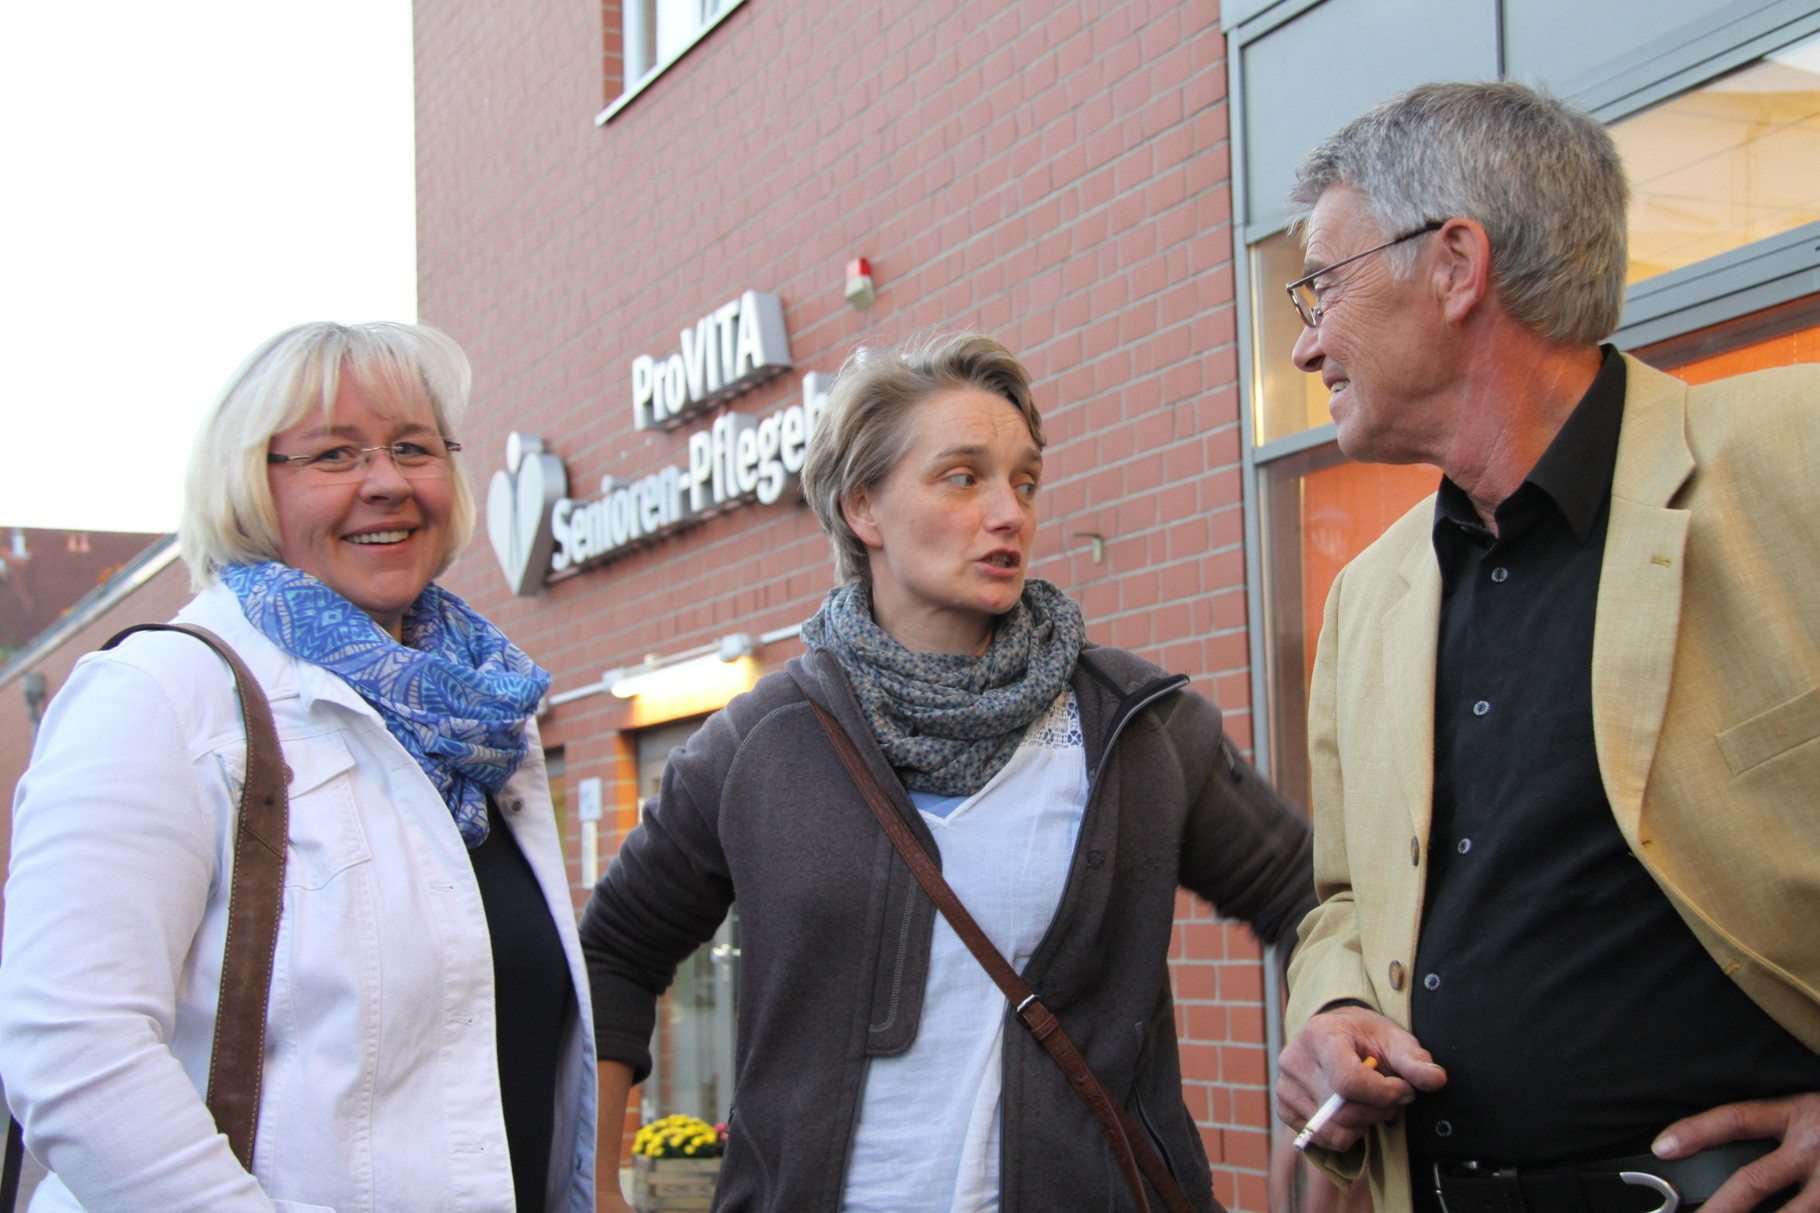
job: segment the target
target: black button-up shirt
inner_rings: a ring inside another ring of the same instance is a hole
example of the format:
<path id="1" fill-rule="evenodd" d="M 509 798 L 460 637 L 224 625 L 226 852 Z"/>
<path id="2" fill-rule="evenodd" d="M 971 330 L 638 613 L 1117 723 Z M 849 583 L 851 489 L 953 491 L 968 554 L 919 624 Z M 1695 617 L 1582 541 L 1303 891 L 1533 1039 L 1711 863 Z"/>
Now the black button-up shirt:
<path id="1" fill-rule="evenodd" d="M 1599 582 L 1624 400 L 1625 363 L 1609 346 L 1596 380 L 1523 485 L 1496 509 L 1496 534 L 1483 526 L 1463 490 L 1444 480 L 1437 501 L 1434 542 L 1444 582 L 1436 670 L 1434 783 L 1425 908 L 1412 982 L 1413 1031 L 1450 1075 L 1444 1090 L 1420 1096 L 1409 1112 L 1410 1149 L 1419 1156 L 1525 1163 L 1640 1152 L 1671 1121 L 1725 1102 L 1820 1089 L 1820 1062 L 1722 974 L 1623 840 L 1604 792 L 1592 730 L 1591 661 Z"/>

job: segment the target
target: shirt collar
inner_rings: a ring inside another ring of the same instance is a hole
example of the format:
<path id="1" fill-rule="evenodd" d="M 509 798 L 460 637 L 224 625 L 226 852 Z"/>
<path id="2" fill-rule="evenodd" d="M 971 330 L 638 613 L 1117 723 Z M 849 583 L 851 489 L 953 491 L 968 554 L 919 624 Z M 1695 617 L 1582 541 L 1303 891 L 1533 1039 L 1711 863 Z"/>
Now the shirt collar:
<path id="1" fill-rule="evenodd" d="M 1626 364 L 1614 346 L 1604 345 L 1601 367 L 1588 389 L 1524 482 L 1525 487 L 1532 485 L 1554 503 L 1582 543 L 1590 537 L 1609 499 L 1615 468 L 1626 386 Z M 1462 526 L 1482 526 L 1467 494 L 1446 477 L 1437 493 L 1436 522 L 1450 521 Z M 1519 496 L 1515 493 L 1499 506 L 1499 514 Z"/>

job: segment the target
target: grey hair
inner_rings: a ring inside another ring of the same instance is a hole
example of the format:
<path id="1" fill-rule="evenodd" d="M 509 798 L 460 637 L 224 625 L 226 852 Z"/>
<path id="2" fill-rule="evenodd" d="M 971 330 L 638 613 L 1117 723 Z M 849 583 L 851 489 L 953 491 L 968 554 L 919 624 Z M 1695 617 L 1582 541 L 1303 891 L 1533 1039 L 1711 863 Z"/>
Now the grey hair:
<path id="1" fill-rule="evenodd" d="M 225 565 L 277 559 L 281 533 L 268 479 L 267 446 L 275 434 L 300 422 L 313 409 L 329 417 L 343 374 L 355 376 L 381 410 L 419 399 L 427 400 L 439 434 L 452 439 L 468 405 L 472 375 L 467 357 L 451 337 L 426 326 L 384 322 L 354 325 L 314 322 L 287 329 L 264 342 L 239 366 L 201 423 L 187 468 L 178 546 L 197 590 L 208 587 Z M 449 547 L 437 570 L 445 569 L 472 535 L 476 522 L 475 499 L 457 454 L 452 457 L 453 501 Z"/>
<path id="2" fill-rule="evenodd" d="M 1028 371 L 1009 349 L 989 335 L 972 332 L 916 338 L 887 348 L 859 348 L 842 365 L 826 405 L 807 444 L 800 476 L 805 496 L 832 545 L 838 582 L 870 582 L 870 565 L 865 544 L 847 524 L 842 505 L 854 492 L 879 486 L 909 450 L 913 433 L 907 421 L 912 407 L 928 397 L 955 389 L 978 389 L 1001 397 L 1018 410 L 1039 450 L 1047 444 L 1033 399 Z"/>
<path id="3" fill-rule="evenodd" d="M 1342 128 L 1306 156 L 1291 194 L 1294 232 L 1300 234 L 1321 194 L 1336 183 L 1359 190 L 1388 238 L 1455 215 L 1472 218 L 1485 228 L 1492 248 L 1492 283 L 1504 305 L 1519 322 L 1552 341 L 1594 345 L 1618 328 L 1628 273 L 1626 228 L 1629 190 L 1621 158 L 1605 125 L 1583 111 L 1519 83 L 1491 83 L 1432 83 L 1396 95 Z M 1389 250 L 1398 276 L 1409 274 L 1421 249 L 1414 242 Z"/>

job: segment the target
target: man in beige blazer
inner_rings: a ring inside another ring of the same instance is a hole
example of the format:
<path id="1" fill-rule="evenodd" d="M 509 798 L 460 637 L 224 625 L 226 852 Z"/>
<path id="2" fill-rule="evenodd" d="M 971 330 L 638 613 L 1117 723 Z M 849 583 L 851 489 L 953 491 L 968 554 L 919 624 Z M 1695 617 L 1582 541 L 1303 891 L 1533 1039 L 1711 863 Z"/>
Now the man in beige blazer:
<path id="1" fill-rule="evenodd" d="M 1598 343 L 1617 326 L 1625 285 L 1626 182 L 1604 127 L 1560 102 L 1508 84 L 1426 86 L 1385 102 L 1310 154 L 1294 192 L 1310 277 L 1290 288 L 1306 325 L 1294 359 L 1328 386 L 1341 449 L 1355 460 L 1439 465 L 1444 484 L 1343 571 L 1327 599 L 1310 704 L 1318 894 L 1290 969 L 1290 1031 L 1277 1091 L 1279 1115 L 1299 1130 L 1334 1093 L 1347 1100 L 1309 1151 L 1336 1179 L 1369 1173 L 1377 1209 L 1639 1211 L 1699 1204 L 1709 1213 L 1820 1206 L 1820 481 L 1820 366 L 1772 370 L 1693 388 Z"/>

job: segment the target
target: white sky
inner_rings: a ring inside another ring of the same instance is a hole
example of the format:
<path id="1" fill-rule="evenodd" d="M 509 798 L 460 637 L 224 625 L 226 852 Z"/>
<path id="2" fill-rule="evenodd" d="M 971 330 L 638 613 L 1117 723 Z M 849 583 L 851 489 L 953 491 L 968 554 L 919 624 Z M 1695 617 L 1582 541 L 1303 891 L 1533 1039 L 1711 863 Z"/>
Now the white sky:
<path id="1" fill-rule="evenodd" d="M 198 419 L 239 361 L 267 336 L 298 321 L 416 318 L 410 0 L 318 0 L 308 5 L 268 0 L 81 1 L 0 5 L 0 430 L 0 526 L 156 531 L 174 529 L 180 506 L 182 470 Z"/>

